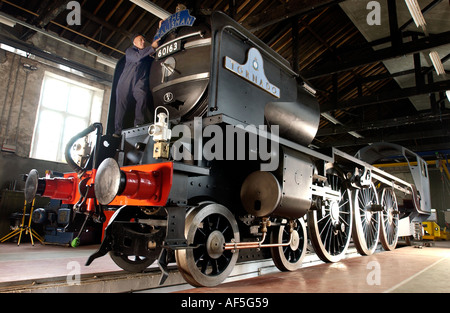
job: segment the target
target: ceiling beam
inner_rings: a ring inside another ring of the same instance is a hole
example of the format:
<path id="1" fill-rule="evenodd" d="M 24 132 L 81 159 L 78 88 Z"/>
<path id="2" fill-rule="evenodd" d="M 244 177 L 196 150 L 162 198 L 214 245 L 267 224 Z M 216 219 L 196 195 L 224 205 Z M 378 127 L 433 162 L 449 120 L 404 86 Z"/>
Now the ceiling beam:
<path id="1" fill-rule="evenodd" d="M 426 95 L 430 93 L 440 92 L 450 90 L 450 80 L 441 81 L 427 84 L 421 88 L 413 87 L 395 90 L 390 90 L 386 92 L 381 93 L 357 98 L 341 102 L 335 103 L 323 103 L 321 106 L 321 111 L 322 113 L 331 111 L 355 108 L 376 104 L 388 102 L 397 100 L 404 99 L 414 96 L 422 95 Z"/>
<path id="2" fill-rule="evenodd" d="M 106 73 L 95 69 L 91 67 L 68 59 L 42 50 L 31 45 L 16 39 L 10 38 L 0 33 L 0 42 L 34 55 L 43 59 L 51 61 L 71 68 L 91 76 L 95 80 L 99 82 L 108 84 L 112 83 L 113 78 L 112 75 Z"/>
<path id="3" fill-rule="evenodd" d="M 450 129 L 442 129 L 440 130 L 433 130 L 423 131 L 404 133 L 394 133 L 389 135 L 381 133 L 377 136 L 368 137 L 360 138 L 352 138 L 341 140 L 332 140 L 324 144 L 316 144 L 323 148 L 327 148 L 331 147 L 340 148 L 361 145 L 367 145 L 376 142 L 395 142 L 426 139 L 433 138 L 442 138 L 446 137 L 450 138 Z"/>
<path id="4" fill-rule="evenodd" d="M 390 119 L 357 123 L 345 125 L 335 125 L 331 127 L 325 127 L 318 130 L 316 137 L 322 137 L 342 134 L 347 133 L 352 131 L 356 131 L 360 132 L 363 131 L 381 129 L 391 127 L 396 127 L 414 125 L 418 124 L 438 122 L 450 119 L 450 112 L 440 114 L 420 114 L 412 116 L 407 116 L 394 118 Z"/>
<path id="5" fill-rule="evenodd" d="M 330 6 L 336 5 L 345 0 L 292 0 L 287 3 L 274 8 L 269 11 L 265 11 L 256 15 L 249 15 L 241 25 L 252 32 L 253 32 L 274 24 L 276 24 L 287 19 L 297 16 L 310 13 L 312 11 L 319 9 L 323 9 Z"/>
<path id="6" fill-rule="evenodd" d="M 40 28 L 44 28 L 54 19 L 58 16 L 65 10 L 67 5 L 67 1 L 61 0 L 57 0 L 55 1 L 51 1 L 51 3 L 42 2 L 38 11 L 37 16 L 33 16 L 32 19 L 31 24 L 35 25 Z M 20 37 L 21 40 L 26 41 L 32 37 L 36 32 L 30 29 L 26 29 L 24 33 Z"/>
<path id="7" fill-rule="evenodd" d="M 366 49 L 363 54 L 362 52 L 357 50 L 353 52 L 356 57 L 349 57 L 341 62 L 329 62 L 327 63 L 309 70 L 305 70 L 300 73 L 301 76 L 307 79 L 312 79 L 330 75 L 341 72 L 353 69 L 354 68 L 394 58 L 427 50 L 450 43 L 450 31 L 439 34 L 433 35 L 424 38 L 401 44 L 395 47 L 390 47 L 373 51 L 372 53 L 368 54 Z"/>

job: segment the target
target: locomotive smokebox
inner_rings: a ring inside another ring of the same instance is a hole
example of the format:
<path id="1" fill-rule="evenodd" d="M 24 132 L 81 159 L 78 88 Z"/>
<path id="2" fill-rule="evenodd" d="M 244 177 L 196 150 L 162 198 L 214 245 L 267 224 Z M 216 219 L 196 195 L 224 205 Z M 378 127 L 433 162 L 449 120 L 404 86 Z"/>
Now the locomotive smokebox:
<path id="1" fill-rule="evenodd" d="M 205 112 L 207 108 L 207 91 L 209 83 L 210 73 L 210 57 L 211 37 L 209 24 L 201 23 L 197 23 L 193 26 L 179 29 L 175 32 L 167 36 L 162 44 L 157 50 L 150 72 L 150 88 L 153 97 L 154 107 L 163 106 L 168 110 L 172 120 L 188 120 L 196 116 L 202 116 Z"/>

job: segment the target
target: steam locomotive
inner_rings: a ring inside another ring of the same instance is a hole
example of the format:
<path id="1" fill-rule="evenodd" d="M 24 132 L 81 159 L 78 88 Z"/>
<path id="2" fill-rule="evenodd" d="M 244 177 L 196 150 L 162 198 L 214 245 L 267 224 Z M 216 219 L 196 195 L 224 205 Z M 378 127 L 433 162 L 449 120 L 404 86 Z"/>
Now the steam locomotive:
<path id="1" fill-rule="evenodd" d="M 229 276 L 236 263 L 252 257 L 270 257 L 281 271 L 293 271 L 300 267 L 310 241 L 315 253 L 325 262 L 336 262 L 343 258 L 351 241 L 362 255 L 373 254 L 380 241 L 386 250 L 394 249 L 404 224 L 425 219 L 430 213 L 429 189 L 426 163 L 411 151 L 389 144 L 373 145 L 353 157 L 334 148 L 327 154 L 308 148 L 319 127 L 320 109 L 312 88 L 304 83 L 285 60 L 243 27 L 221 12 L 214 12 L 210 17 L 196 20 L 186 10 L 169 17 L 169 28 L 155 54 L 150 73 L 150 88 L 153 96 L 154 120 L 147 125 L 125 128 L 120 139 L 112 137 L 115 107 L 113 87 L 106 135 L 101 124 L 94 124 L 73 138 L 67 145 L 66 160 L 75 171 L 58 178 L 43 178 L 33 169 L 27 177 L 24 196 L 29 202 L 37 195 L 60 200 L 77 212 L 100 223 L 106 223 L 105 211 L 113 210 L 99 250 L 87 259 L 87 264 L 108 253 L 117 265 L 127 271 L 140 272 L 156 261 L 162 272 L 161 284 L 168 277 L 167 264 L 175 262 L 186 281 L 194 286 L 212 286 L 220 284 Z M 415 184 L 408 183 L 371 165 L 380 156 L 393 150 L 419 163 L 411 167 Z M 71 154 L 71 148 L 77 140 L 90 134 L 95 140 L 94 151 L 83 165 L 76 163 Z M 398 205 L 397 194 L 404 194 L 410 200 Z M 124 64 L 122 59 L 116 66 L 115 82 Z"/>

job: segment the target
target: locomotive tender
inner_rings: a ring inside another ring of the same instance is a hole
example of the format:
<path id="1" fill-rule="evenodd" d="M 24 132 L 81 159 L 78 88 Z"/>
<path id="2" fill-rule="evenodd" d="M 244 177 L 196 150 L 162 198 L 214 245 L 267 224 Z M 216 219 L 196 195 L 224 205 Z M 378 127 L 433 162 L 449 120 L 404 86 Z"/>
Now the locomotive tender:
<path id="1" fill-rule="evenodd" d="M 151 67 L 150 82 L 155 111 L 153 124 L 125 129 L 120 140 L 104 134 L 102 125 L 94 124 L 73 138 L 67 145 L 66 159 L 76 172 L 66 174 L 61 178 L 40 178 L 36 170 L 31 171 L 26 182 L 25 195 L 28 202 L 37 194 L 61 200 L 76 211 L 100 222 L 105 222 L 105 210 L 116 211 L 108 223 L 101 246 L 87 261 L 87 265 L 108 252 L 117 265 L 128 271 L 141 272 L 156 260 L 163 274 L 161 283 L 167 276 L 167 264 L 175 261 L 185 280 L 194 286 L 214 286 L 226 279 L 237 262 L 256 253 L 261 257 L 270 257 L 281 271 L 291 271 L 300 268 L 309 239 L 315 252 L 324 262 L 336 262 L 343 258 L 351 240 L 362 255 L 372 255 L 380 240 L 386 250 L 395 248 L 403 221 L 424 220 L 430 213 L 429 193 L 426 166 L 411 167 L 420 183 L 417 187 L 378 169 L 364 161 L 335 149 L 327 155 L 308 148 L 317 133 L 320 117 L 319 105 L 309 86 L 302 84 L 287 62 L 256 37 L 223 13 L 215 12 L 209 17 L 198 19 L 191 26 L 181 22 L 165 34 Z M 83 167 L 72 160 L 70 150 L 75 141 L 96 131 L 95 151 Z M 375 145 L 359 154 L 372 162 L 387 149 Z M 115 107 L 114 85 L 106 133 L 112 133 Z M 398 206 L 396 193 L 412 196 L 412 206 Z M 389 150 L 395 149 L 422 162 L 418 156 L 408 150 L 390 145 Z M 116 69 L 116 81 L 123 65 L 122 59 Z"/>

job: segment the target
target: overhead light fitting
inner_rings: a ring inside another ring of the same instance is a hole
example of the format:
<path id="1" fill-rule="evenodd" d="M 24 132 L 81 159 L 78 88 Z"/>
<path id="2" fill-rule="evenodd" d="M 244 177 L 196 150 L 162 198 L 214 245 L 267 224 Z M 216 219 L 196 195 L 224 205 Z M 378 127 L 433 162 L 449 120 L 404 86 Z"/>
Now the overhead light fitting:
<path id="1" fill-rule="evenodd" d="M 6 17 L 2 16 L 0 16 L 0 23 L 1 23 L 10 27 L 14 27 L 16 24 L 16 22 Z"/>
<path id="2" fill-rule="evenodd" d="M 439 55 L 437 51 L 431 51 L 429 54 L 430 57 L 437 74 L 439 75 L 443 75 L 446 73 L 442 62 Z"/>
<path id="3" fill-rule="evenodd" d="M 321 113 L 322 117 L 323 117 L 329 121 L 336 125 L 344 125 L 340 122 L 335 118 L 329 114 L 327 113 Z"/>
<path id="4" fill-rule="evenodd" d="M 339 121 L 335 118 L 329 114 L 327 113 L 321 113 L 322 118 L 323 117 L 332 123 L 336 125 L 340 125 L 344 126 L 344 124 Z M 358 133 L 354 131 L 350 131 L 347 133 L 354 137 L 359 139 L 364 137 Z"/>
<path id="5" fill-rule="evenodd" d="M 153 2 L 145 0 L 129 0 L 133 3 L 158 17 L 163 20 L 170 16 L 171 14 L 162 8 L 153 3 Z"/>
<path id="6" fill-rule="evenodd" d="M 406 4 L 415 23 L 417 27 L 422 27 L 425 31 L 426 23 L 426 22 L 423 15 L 417 0 L 405 0 Z"/>
<path id="7" fill-rule="evenodd" d="M 364 138 L 363 136 L 354 131 L 351 131 L 347 133 L 355 137 L 356 138 L 361 139 L 359 138 Z"/>
<path id="8" fill-rule="evenodd" d="M 315 96 L 317 92 L 315 89 L 306 83 L 304 81 L 303 86 L 303 88 L 312 95 Z"/>

